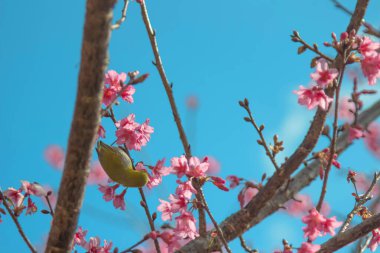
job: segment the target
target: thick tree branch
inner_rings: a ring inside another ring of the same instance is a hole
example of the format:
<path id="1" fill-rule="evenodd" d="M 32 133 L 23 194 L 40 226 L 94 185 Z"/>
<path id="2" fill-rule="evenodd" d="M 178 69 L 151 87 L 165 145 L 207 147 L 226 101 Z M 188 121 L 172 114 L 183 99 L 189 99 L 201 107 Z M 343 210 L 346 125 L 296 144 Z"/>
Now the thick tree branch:
<path id="1" fill-rule="evenodd" d="M 107 66 L 107 53 L 110 34 L 111 30 L 112 10 L 116 0 L 88 0 L 86 6 L 86 13 L 82 46 L 81 61 L 75 110 L 68 143 L 68 150 L 58 196 L 58 199 L 45 253 L 71 252 L 71 246 L 82 204 L 86 182 L 89 172 L 89 163 L 92 153 L 100 118 L 104 73 Z"/>
<path id="2" fill-rule="evenodd" d="M 351 243 L 364 236 L 376 228 L 380 227 L 380 214 L 379 214 L 367 219 L 358 225 L 348 230 L 333 237 L 325 243 L 321 245 L 321 249 L 316 253 L 325 253 L 334 252 L 343 247 Z"/>
<path id="3" fill-rule="evenodd" d="M 242 217 L 250 214 L 244 209 L 242 209 L 226 219 L 220 226 L 223 232 L 225 227 L 234 226 L 235 223 L 240 223 L 244 219 L 249 219 L 250 221 L 246 224 L 247 230 L 256 225 L 279 209 L 297 193 L 307 186 L 318 177 L 320 164 L 319 160 L 315 160 L 314 162 L 305 167 L 291 179 L 289 184 L 285 182 L 278 190 L 273 198 L 265 203 L 265 204 L 261 209 L 256 216 L 248 217 Z M 186 245 L 178 252 L 185 253 L 201 252 L 206 249 L 209 249 L 212 238 L 209 234 L 207 238 L 197 238 Z M 358 117 L 358 121 L 361 126 L 366 127 L 378 117 L 380 116 L 380 101 L 378 101 L 368 109 L 362 112 Z M 347 130 L 341 133 L 337 141 L 337 153 L 340 154 L 352 144 L 348 140 L 348 132 Z M 233 236 L 225 234 L 226 239 L 233 238 Z M 218 248 L 217 244 L 212 247 Z"/>

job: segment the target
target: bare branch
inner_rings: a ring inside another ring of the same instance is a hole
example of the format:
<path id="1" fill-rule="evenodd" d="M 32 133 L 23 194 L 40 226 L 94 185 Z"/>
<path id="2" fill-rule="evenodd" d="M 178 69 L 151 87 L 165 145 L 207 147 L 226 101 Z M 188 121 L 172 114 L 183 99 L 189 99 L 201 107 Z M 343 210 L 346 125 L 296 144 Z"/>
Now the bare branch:
<path id="1" fill-rule="evenodd" d="M 15 224 L 20 234 L 24 241 L 25 242 L 32 253 L 37 253 L 36 249 L 34 247 L 26 235 L 21 226 L 21 225 L 11 209 L 8 204 L 7 201 L 6 197 L 4 196 L 2 191 L 0 189 L 0 199 L 11 217 Z"/>
<path id="2" fill-rule="evenodd" d="M 89 163 L 92 153 L 97 131 L 99 126 L 104 74 L 107 66 L 107 53 L 110 34 L 111 30 L 112 10 L 116 0 L 88 0 L 86 6 L 86 13 L 82 46 L 81 63 L 78 82 L 78 88 L 74 115 L 71 127 L 67 154 L 62 178 L 58 195 L 58 199 L 45 253 L 65 253 L 70 251 L 83 199 L 86 182 L 89 172 Z"/>
<path id="3" fill-rule="evenodd" d="M 113 30 L 120 28 L 121 24 L 126 20 L 126 15 L 128 7 L 129 1 L 130 0 L 124 0 L 124 4 L 121 14 L 122 12 L 121 18 L 115 22 L 116 23 L 112 25 L 111 28 Z"/>

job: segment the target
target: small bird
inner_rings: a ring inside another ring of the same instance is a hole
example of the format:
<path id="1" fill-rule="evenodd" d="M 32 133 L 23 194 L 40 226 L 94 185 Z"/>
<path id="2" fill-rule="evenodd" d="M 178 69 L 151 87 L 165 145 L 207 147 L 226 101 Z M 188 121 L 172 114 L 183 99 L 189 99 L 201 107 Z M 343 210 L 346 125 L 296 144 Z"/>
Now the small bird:
<path id="1" fill-rule="evenodd" d="M 119 183 L 127 187 L 142 187 L 146 185 L 148 181 L 148 174 L 143 171 L 137 171 L 133 169 L 132 162 L 130 158 L 121 148 L 117 147 L 113 147 L 106 144 L 98 140 L 96 150 L 98 155 L 99 161 L 107 175 L 115 182 Z"/>

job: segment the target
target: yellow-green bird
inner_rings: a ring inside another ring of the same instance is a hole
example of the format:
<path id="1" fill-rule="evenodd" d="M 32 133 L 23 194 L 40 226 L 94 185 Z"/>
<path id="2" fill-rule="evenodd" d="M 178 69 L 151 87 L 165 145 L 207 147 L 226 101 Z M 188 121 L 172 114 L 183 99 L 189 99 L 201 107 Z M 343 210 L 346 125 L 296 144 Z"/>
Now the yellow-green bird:
<path id="1" fill-rule="evenodd" d="M 148 181 L 148 176 L 146 172 L 142 171 L 137 171 L 133 169 L 132 162 L 130 158 L 121 148 L 117 147 L 113 147 L 106 144 L 101 141 L 98 141 L 96 149 L 100 163 L 107 174 L 113 181 L 121 184 L 127 187 L 142 187 L 146 185 Z"/>

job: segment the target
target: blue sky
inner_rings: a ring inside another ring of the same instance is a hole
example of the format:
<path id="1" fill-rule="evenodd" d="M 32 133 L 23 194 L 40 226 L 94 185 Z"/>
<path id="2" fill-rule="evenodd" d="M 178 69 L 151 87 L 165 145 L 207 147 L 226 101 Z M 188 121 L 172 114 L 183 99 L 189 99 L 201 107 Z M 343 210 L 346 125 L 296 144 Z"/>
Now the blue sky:
<path id="1" fill-rule="evenodd" d="M 308 66 L 313 54 L 296 55 L 297 46 L 288 37 L 295 28 L 306 41 L 320 43 L 330 40 L 330 32 L 339 33 L 346 28 L 348 17 L 326 0 L 300 0 L 282 1 L 278 0 L 194 1 L 169 0 L 147 1 L 152 23 L 156 30 L 160 51 L 168 77 L 174 84 L 174 93 L 185 126 L 190 135 L 194 154 L 198 156 L 211 155 L 217 158 L 222 165 L 221 176 L 235 174 L 257 181 L 263 172 L 272 173 L 272 169 L 263 152 L 256 143 L 257 136 L 254 130 L 241 119 L 245 114 L 237 102 L 245 97 L 250 100 L 255 119 L 266 126 L 265 134 L 268 139 L 276 133 L 285 141 L 285 154 L 289 155 L 299 143 L 306 132 L 313 113 L 297 105 L 296 96 L 291 92 L 301 84 L 306 85 L 310 82 L 309 75 L 312 71 Z M 50 168 L 43 158 L 43 151 L 50 143 L 66 147 L 73 110 L 79 68 L 85 1 L 24 1 L 21 5 L 9 0 L 1 0 L 0 5 L 0 29 L 3 35 L 0 41 L 0 63 L 3 95 L 0 104 L 2 143 L 0 149 L 2 170 L 0 181 L 2 189 L 19 186 L 19 180 L 35 181 L 58 188 L 61 173 Z M 121 105 L 116 112 L 120 118 L 134 112 L 139 123 L 149 118 L 155 131 L 149 144 L 140 153 L 133 152 L 135 159 L 153 163 L 164 157 L 168 160 L 183 153 L 169 105 L 157 72 L 151 63 L 153 57 L 137 3 L 131 2 L 126 20 L 120 29 L 113 32 L 110 45 L 110 69 L 127 72 L 138 69 L 143 73 L 150 73 L 149 79 L 137 88 L 134 105 Z M 88 186 L 79 224 L 89 230 L 89 235 L 111 240 L 121 248 L 129 247 L 148 231 L 147 224 L 138 203 L 138 191 L 128 190 L 126 211 L 115 210 L 110 203 L 105 203 L 95 186 Z M 247 241 L 262 252 L 268 252 L 281 246 L 281 239 L 285 238 L 297 245 L 302 241 L 301 221 L 278 213 L 251 230 L 246 236 Z M 205 189 L 207 199 L 216 219 L 220 221 L 238 208 L 237 190 L 225 193 L 208 184 Z M 348 212 L 352 205 L 351 188 L 339 172 L 333 171 L 327 201 L 335 203 L 333 214 Z M 379 161 L 364 150 L 364 144 L 360 141 L 339 159 L 344 166 L 370 172 L 378 169 Z M 49 229 L 50 216 L 37 214 L 20 218 L 25 231 L 35 245 L 43 245 Z M 0 231 L 0 252 L 28 252 L 10 218 L 5 216 Z M 147 195 L 152 211 L 157 205 L 159 197 L 166 199 L 174 189 L 174 177 L 164 178 L 165 184 Z M 371 1 L 366 20 L 377 26 L 380 22 L 378 14 L 380 2 Z M 196 95 L 201 103 L 195 116 L 185 108 L 185 100 L 189 95 Z M 321 183 L 317 180 L 308 191 L 316 201 Z M 109 142 L 113 141 L 111 124 L 106 119 L 103 124 L 108 130 Z M 115 17 L 119 17 L 122 6 L 119 2 L 115 8 Z M 242 252 L 236 241 L 230 246 L 237 252 Z M 351 9 L 356 1 L 345 1 Z M 345 81 L 345 90 L 349 91 L 350 81 Z"/>

